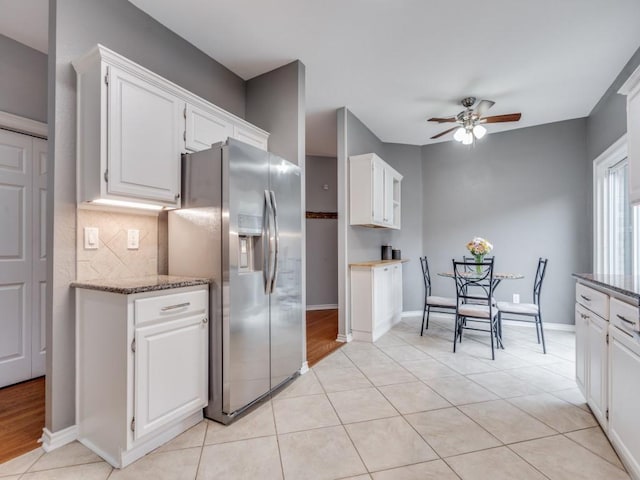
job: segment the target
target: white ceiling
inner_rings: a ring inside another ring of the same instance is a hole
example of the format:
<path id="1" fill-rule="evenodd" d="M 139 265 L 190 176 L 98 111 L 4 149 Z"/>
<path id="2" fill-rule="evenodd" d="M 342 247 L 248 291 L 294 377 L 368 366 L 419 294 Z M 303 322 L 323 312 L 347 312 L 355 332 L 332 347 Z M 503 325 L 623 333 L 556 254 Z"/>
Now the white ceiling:
<path id="1" fill-rule="evenodd" d="M 45 53 L 48 51 L 48 0 L 0 0 L 0 34 L 11 38 L 30 47 Z"/>
<path id="2" fill-rule="evenodd" d="M 451 116 L 462 109 L 457 102 L 468 94 L 497 101 L 490 114 L 524 113 L 519 124 L 490 125 L 489 132 L 587 116 L 640 44 L 640 0 L 455 0 L 223 0 L 209 1 L 129 0 L 246 80 L 298 58 L 307 66 L 307 153 L 332 156 L 336 150 L 335 108 L 346 106 L 384 141 L 421 145 L 432 142 L 429 137 L 443 130 L 442 126 L 424 122 L 431 116 Z"/>

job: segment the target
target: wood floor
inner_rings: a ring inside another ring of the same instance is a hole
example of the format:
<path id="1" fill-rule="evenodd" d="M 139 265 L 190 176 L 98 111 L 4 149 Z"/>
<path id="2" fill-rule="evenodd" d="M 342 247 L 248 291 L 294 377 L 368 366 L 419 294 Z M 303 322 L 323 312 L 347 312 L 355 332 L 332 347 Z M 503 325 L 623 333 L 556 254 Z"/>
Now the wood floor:
<path id="1" fill-rule="evenodd" d="M 307 339 L 307 356 L 308 366 L 311 367 L 324 357 L 341 347 L 344 344 L 336 341 L 338 333 L 338 310 L 328 310 L 308 311 L 306 315 Z"/>
<path id="2" fill-rule="evenodd" d="M 32 380 L 0 389 L 0 464 L 40 446 L 37 441 L 42 435 L 45 419 L 45 377 Z"/>

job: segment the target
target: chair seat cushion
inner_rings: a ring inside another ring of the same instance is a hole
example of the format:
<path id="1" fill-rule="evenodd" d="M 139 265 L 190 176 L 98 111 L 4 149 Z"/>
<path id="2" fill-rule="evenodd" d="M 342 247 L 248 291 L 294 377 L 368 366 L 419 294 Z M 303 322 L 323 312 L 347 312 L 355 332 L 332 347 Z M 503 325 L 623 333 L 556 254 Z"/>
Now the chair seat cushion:
<path id="1" fill-rule="evenodd" d="M 457 313 L 462 316 L 466 316 L 480 318 L 489 318 L 490 310 L 487 305 L 463 304 L 458 307 Z M 491 310 L 491 316 L 494 317 L 499 313 L 497 308 L 493 307 Z"/>
<path id="2" fill-rule="evenodd" d="M 427 296 L 427 305 L 434 306 L 450 307 L 455 308 L 457 302 L 456 298 L 445 297 L 437 296 Z"/>
<path id="3" fill-rule="evenodd" d="M 531 315 L 536 316 L 539 312 L 539 308 L 537 304 L 520 303 L 502 302 L 498 302 L 498 309 L 503 313 L 507 313 L 527 315 Z"/>

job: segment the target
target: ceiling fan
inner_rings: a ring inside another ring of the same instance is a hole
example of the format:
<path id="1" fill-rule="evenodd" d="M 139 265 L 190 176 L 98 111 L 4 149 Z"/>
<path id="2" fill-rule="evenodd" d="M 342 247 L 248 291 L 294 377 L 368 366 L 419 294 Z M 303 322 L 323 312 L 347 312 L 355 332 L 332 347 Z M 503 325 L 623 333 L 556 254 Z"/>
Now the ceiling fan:
<path id="1" fill-rule="evenodd" d="M 466 97 L 460 103 L 466 108 L 454 117 L 442 118 L 429 118 L 428 121 L 440 123 L 457 123 L 458 125 L 431 137 L 431 139 L 437 139 L 455 130 L 454 139 L 466 145 L 472 144 L 475 139 L 481 139 L 486 133 L 486 129 L 481 125 L 488 123 L 499 123 L 520 121 L 521 113 L 516 113 L 484 117 L 483 115 L 496 103 L 489 100 L 480 100 L 474 109 L 473 107 L 476 103 L 476 97 Z"/>

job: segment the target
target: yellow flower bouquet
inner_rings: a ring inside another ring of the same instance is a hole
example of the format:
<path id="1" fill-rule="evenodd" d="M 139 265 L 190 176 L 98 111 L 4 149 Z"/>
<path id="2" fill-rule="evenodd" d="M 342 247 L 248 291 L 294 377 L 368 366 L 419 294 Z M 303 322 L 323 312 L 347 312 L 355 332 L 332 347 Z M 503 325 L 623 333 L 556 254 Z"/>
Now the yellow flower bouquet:
<path id="1" fill-rule="evenodd" d="M 487 240 L 483 238 L 479 237 L 475 237 L 471 241 L 467 243 L 466 247 L 469 251 L 474 257 L 477 264 L 482 263 L 484 256 L 490 253 L 493 249 L 493 245 Z M 476 268 L 478 273 L 482 273 L 482 269 L 479 264 Z"/>

